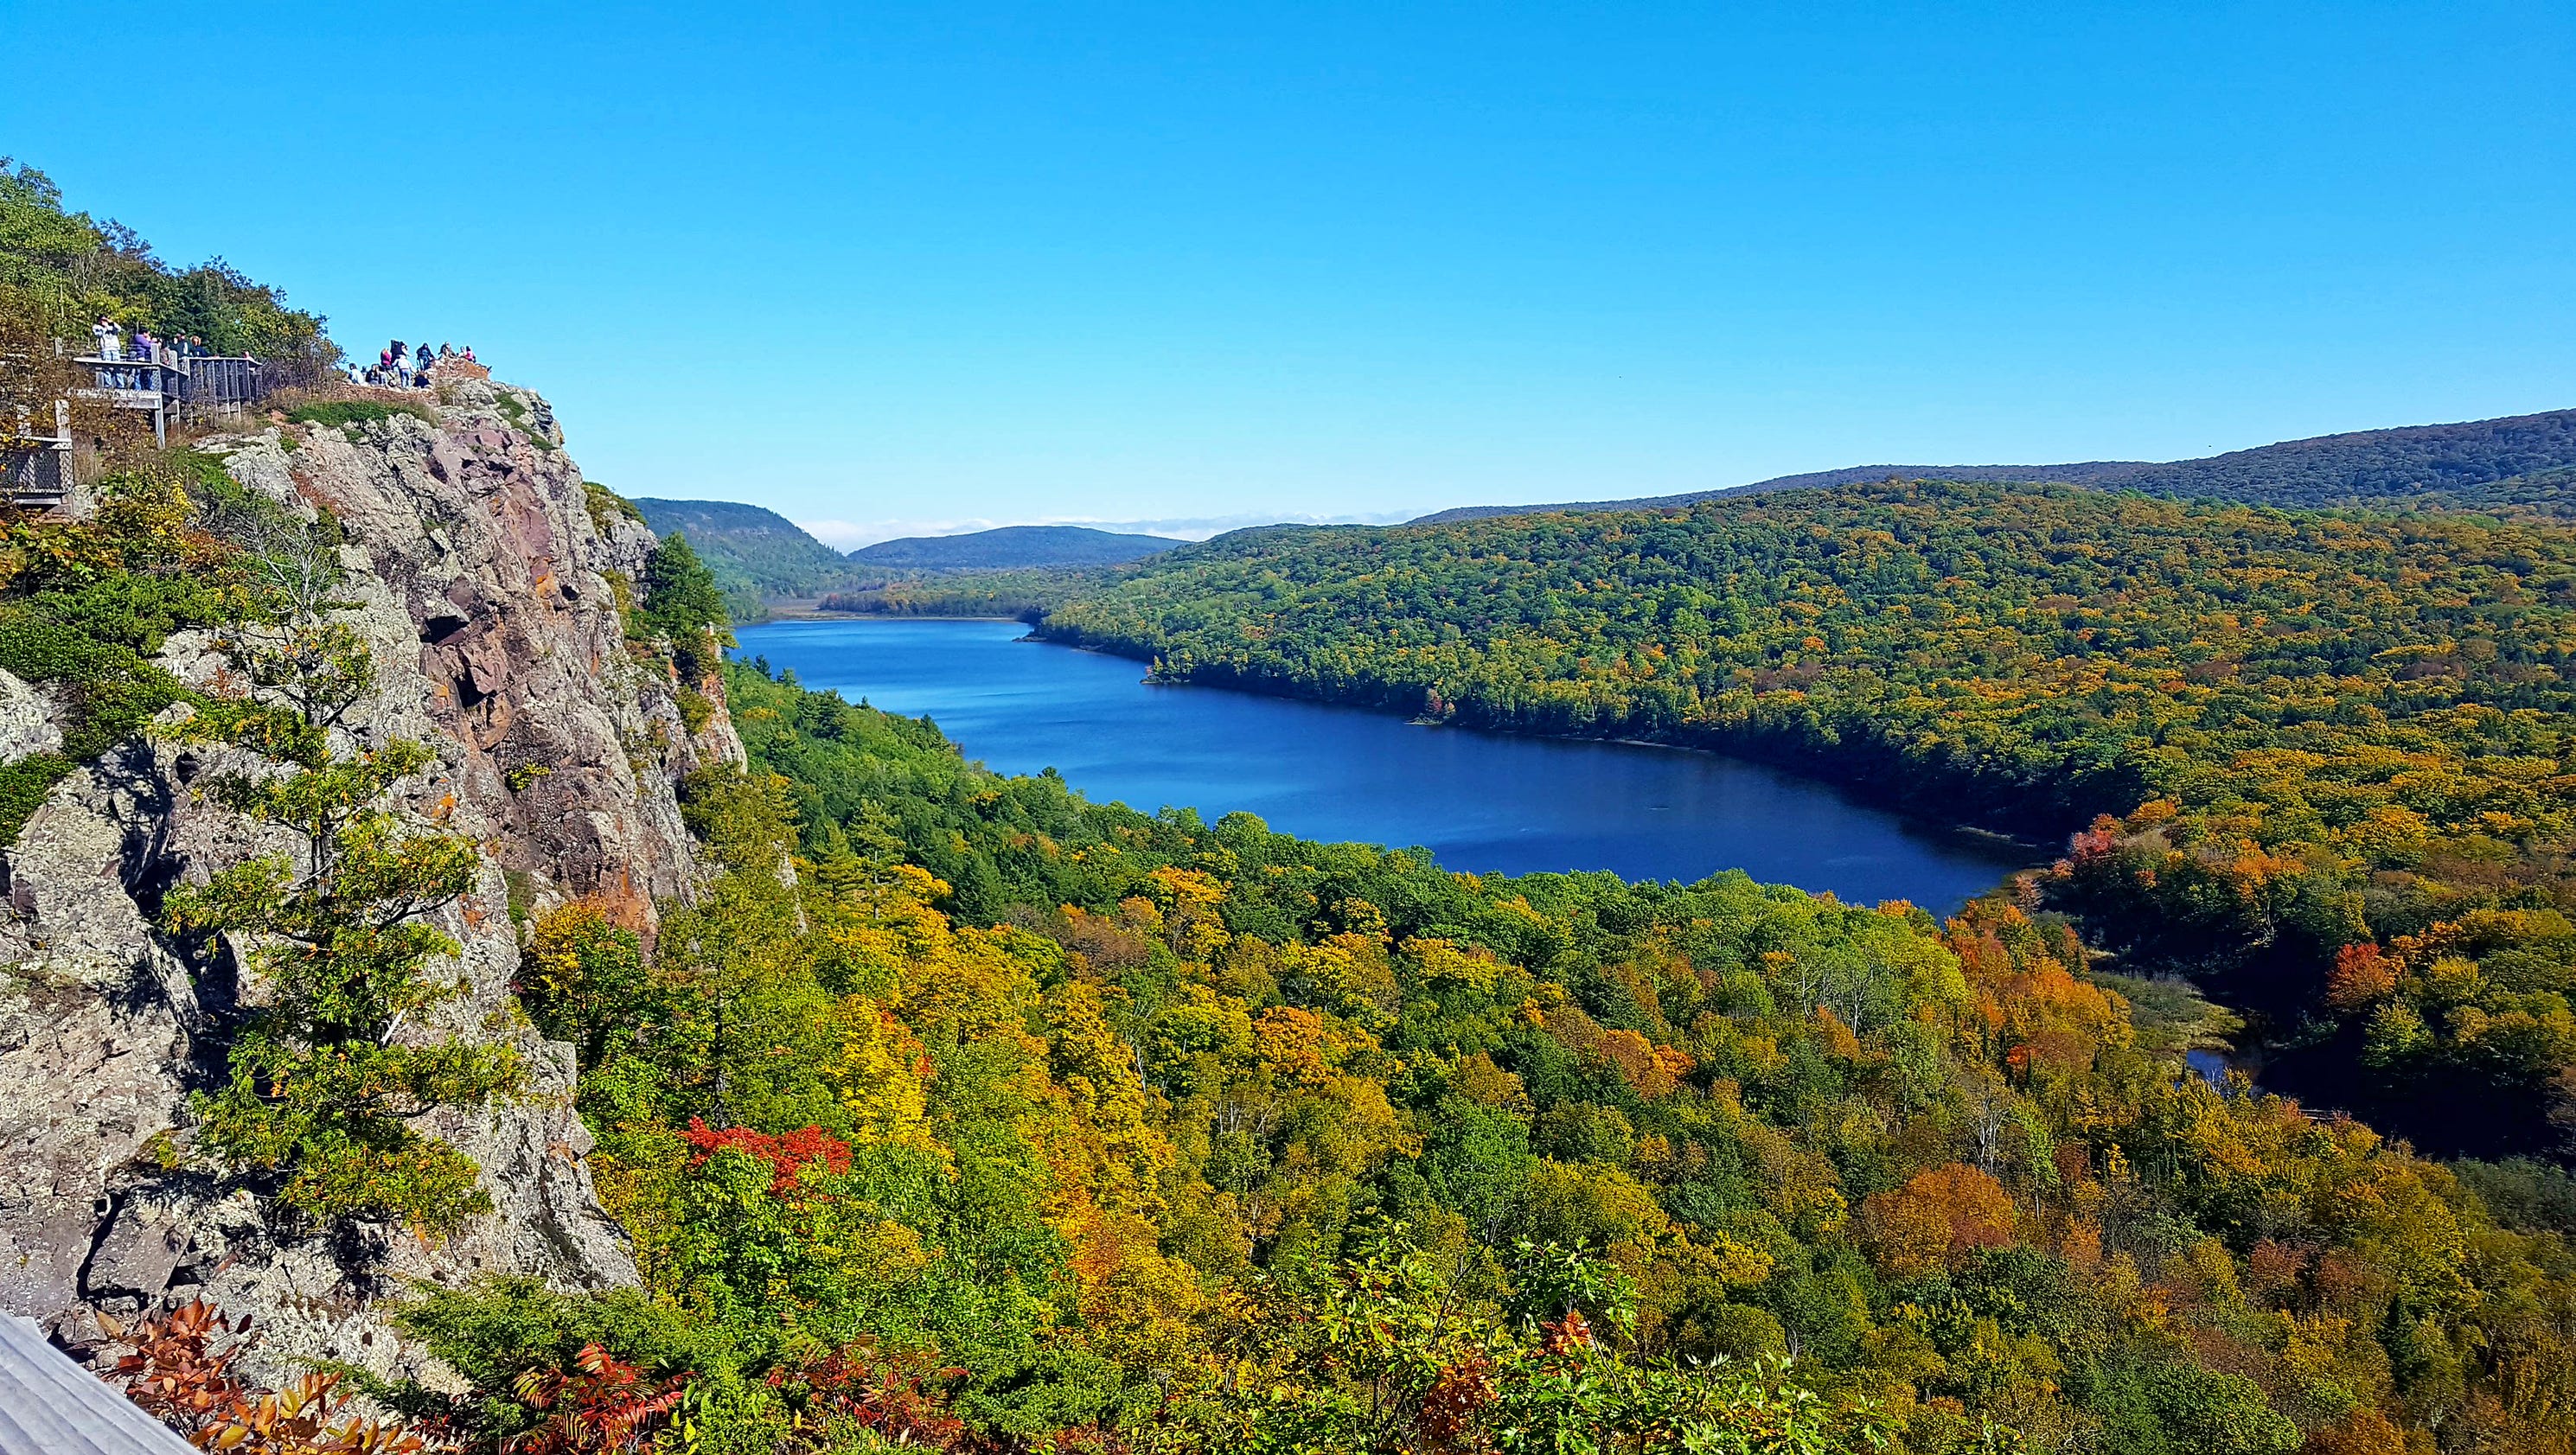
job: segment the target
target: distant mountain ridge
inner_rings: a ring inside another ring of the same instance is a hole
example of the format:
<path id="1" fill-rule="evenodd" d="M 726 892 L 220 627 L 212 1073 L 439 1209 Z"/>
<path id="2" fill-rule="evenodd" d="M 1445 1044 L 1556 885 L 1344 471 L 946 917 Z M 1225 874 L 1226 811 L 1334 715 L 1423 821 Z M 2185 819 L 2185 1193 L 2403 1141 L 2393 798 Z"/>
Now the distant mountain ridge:
<path id="1" fill-rule="evenodd" d="M 2065 483 L 2182 498 L 2207 498 L 2294 508 L 2424 504 L 2483 510 L 2501 505 L 2561 513 L 2576 510 L 2571 482 L 2556 473 L 2576 465 L 2576 409 L 2486 420 L 2363 431 L 2292 440 L 2205 458 L 2172 462 L 2097 461 L 2049 465 L 1862 466 L 1778 477 L 1734 487 L 1646 498 L 1527 505 L 1459 507 L 1420 517 L 1409 524 L 1436 524 L 1515 514 L 1678 508 L 1718 498 L 1895 478 Z"/>
<path id="2" fill-rule="evenodd" d="M 1118 564 L 1150 556 L 1188 543 L 1174 538 L 1116 533 L 1078 526 L 1050 526 L 1011 526 L 951 536 L 907 537 L 880 542 L 849 552 L 848 561 L 872 568 L 926 570 L 970 570 Z"/>
<path id="3" fill-rule="evenodd" d="M 1472 506 L 1451 508 L 1405 522 L 1411 525 L 1451 523 L 1503 515 L 1678 508 L 1721 497 L 1738 497 L 1781 490 L 1828 487 L 1898 478 L 1968 479 L 2006 483 L 2037 482 L 2091 484 L 2130 471 L 2152 467 L 2149 462 L 2088 462 L 2056 465 L 1865 465 L 1776 477 L 1739 486 L 1655 497 L 1515 506 Z"/>

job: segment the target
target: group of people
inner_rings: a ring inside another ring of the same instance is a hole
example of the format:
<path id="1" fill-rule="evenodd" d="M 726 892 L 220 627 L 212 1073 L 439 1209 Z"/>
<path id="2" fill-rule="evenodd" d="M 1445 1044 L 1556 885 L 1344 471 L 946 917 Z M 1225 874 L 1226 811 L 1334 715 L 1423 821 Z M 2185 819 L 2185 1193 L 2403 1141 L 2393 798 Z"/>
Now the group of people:
<path id="1" fill-rule="evenodd" d="M 475 356 L 471 345 L 458 350 L 443 342 L 434 353 L 425 341 L 414 350 L 408 349 L 404 341 L 395 338 L 379 355 L 378 360 L 357 376 L 356 382 L 387 387 L 430 388 L 432 372 L 439 362 L 451 358 L 474 362 Z"/>
<path id="2" fill-rule="evenodd" d="M 146 328 L 138 327 L 133 330 L 130 348 L 125 330 L 110 316 L 102 315 L 92 329 L 96 358 L 110 362 L 131 362 L 139 364 L 171 363 L 180 358 L 210 356 L 211 352 L 197 336 L 191 335 L 172 340 L 159 338 Z"/>

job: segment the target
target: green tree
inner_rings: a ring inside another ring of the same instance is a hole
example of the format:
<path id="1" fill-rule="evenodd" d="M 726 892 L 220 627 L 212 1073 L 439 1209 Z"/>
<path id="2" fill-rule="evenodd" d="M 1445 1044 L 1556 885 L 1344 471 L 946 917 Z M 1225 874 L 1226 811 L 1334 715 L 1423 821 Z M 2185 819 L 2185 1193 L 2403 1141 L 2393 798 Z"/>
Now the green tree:
<path id="1" fill-rule="evenodd" d="M 303 852 L 255 858 L 171 894 L 164 915 L 174 933 L 224 937 L 252 973 L 263 997 L 232 1041 L 227 1084 L 194 1100 L 205 1148 L 232 1170 L 281 1173 L 280 1201 L 314 1221 L 393 1215 L 424 1229 L 445 1229 L 490 1206 L 471 1160 L 449 1144 L 415 1130 L 407 1121 L 438 1106 L 474 1104 L 520 1085 L 524 1071 L 512 1050 L 426 1033 L 423 1016 L 463 991 L 436 963 L 460 947 L 424 917 L 470 890 L 479 869 L 478 850 L 465 836 L 408 827 L 386 801 L 396 785 L 432 761 L 426 746 L 399 738 L 373 750 L 337 746 L 332 729 L 374 686 L 374 660 L 354 627 L 333 618 L 331 551 L 320 531 L 288 527 L 270 537 L 258 609 L 219 643 L 259 695 L 213 702 L 175 730 L 179 738 L 251 749 L 267 766 L 217 778 L 210 791 L 244 816 L 289 830 Z"/>
<path id="2" fill-rule="evenodd" d="M 669 639 L 675 664 L 684 681 L 695 681 L 712 672 L 720 658 L 720 647 L 733 644 L 722 593 L 712 574 L 682 534 L 675 533 L 659 542 L 646 560 L 642 574 L 643 598 L 636 617 L 650 633 Z"/>

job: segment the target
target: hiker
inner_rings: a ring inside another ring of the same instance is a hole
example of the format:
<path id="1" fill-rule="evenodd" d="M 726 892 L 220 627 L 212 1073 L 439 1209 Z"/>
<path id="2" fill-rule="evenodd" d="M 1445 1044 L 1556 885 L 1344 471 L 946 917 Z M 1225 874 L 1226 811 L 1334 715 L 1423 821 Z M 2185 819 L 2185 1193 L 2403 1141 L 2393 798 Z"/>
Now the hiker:
<path id="1" fill-rule="evenodd" d="M 92 330 L 99 358 L 112 361 L 121 360 L 123 356 L 123 337 L 121 329 L 110 317 L 103 315 Z"/>
<path id="2" fill-rule="evenodd" d="M 140 361 L 147 364 L 158 363 L 158 339 L 148 329 L 139 327 L 135 331 L 133 339 L 135 357 Z"/>
<path id="3" fill-rule="evenodd" d="M 433 366 L 433 358 L 429 345 L 423 341 L 418 347 L 416 353 L 416 374 L 422 387 L 428 387 L 430 373 Z"/>

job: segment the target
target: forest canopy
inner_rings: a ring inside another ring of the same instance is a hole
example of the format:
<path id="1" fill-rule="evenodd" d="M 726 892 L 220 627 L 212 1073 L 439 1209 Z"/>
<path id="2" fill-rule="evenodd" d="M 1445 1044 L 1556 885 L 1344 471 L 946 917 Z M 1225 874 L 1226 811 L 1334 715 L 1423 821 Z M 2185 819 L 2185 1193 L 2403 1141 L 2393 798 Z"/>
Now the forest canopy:
<path id="1" fill-rule="evenodd" d="M 510 1284 L 432 1293 L 404 1319 L 480 1391 L 433 1405 L 460 1426 L 504 1437 L 538 1417 L 513 1390 L 611 1390 L 625 1409 L 682 1408 L 723 1448 L 825 1450 L 867 1431 L 950 1449 L 1544 1450 L 2340 1452 L 2551 1448 L 2576 1394 L 2562 1176 L 2522 1165 L 2457 1176 L 2349 1123 L 2185 1070 L 2164 1030 L 2085 978 L 2072 926 L 2025 897 L 1989 896 L 1945 924 L 1908 905 L 1854 906 L 1726 874 L 1694 886 L 1627 884 L 1607 875 L 1466 876 L 1412 855 L 1089 803 L 1052 776 L 1002 778 L 969 764 L 935 730 L 734 666 L 726 685 L 752 764 L 692 780 L 686 814 L 725 872 L 649 946 L 579 905 L 535 924 L 521 994 L 542 1028 L 577 1046 L 602 1191 L 640 1250 L 645 1290 L 575 1298 Z"/>
<path id="2" fill-rule="evenodd" d="M 58 338 L 77 338 L 86 346 L 88 327 L 103 316 L 130 330 L 142 327 L 165 339 L 200 338 L 210 352 L 296 362 L 317 371 L 337 357 L 322 317 L 288 307 L 282 290 L 254 282 L 219 257 L 185 268 L 168 265 L 131 228 L 66 209 L 59 189 L 44 172 L 0 157 L 0 288 L 16 295 Z"/>
<path id="3" fill-rule="evenodd" d="M 1150 659 L 1164 676 L 1347 700 L 1467 724 L 1557 733 L 1648 737 L 1759 756 L 1862 785 L 1914 810 L 2050 837 L 2085 830 L 2042 891 L 2133 974 L 2188 974 L 2269 1019 L 2284 1056 L 2269 1074 L 2440 1147 L 2489 1153 L 2555 1148 L 2576 1082 L 2576 1030 L 2564 997 L 2576 980 L 2575 894 L 2564 868 L 2576 798 L 2566 665 L 2576 645 L 2576 535 L 2549 523 L 2441 513 L 2289 512 L 2028 484 L 1888 483 L 1707 502 L 1679 512 L 1500 517 L 1442 526 L 1249 532 L 1153 560 L 1051 611 L 1042 634 Z"/>

